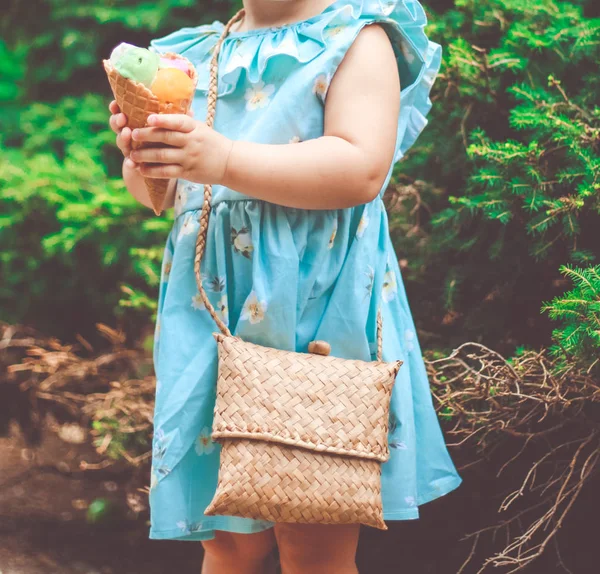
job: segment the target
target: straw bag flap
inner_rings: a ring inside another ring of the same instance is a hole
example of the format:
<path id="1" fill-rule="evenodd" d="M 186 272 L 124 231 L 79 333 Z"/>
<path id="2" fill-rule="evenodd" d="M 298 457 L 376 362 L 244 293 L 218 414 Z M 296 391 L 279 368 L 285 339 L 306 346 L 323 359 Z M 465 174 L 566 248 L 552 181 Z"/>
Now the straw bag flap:
<path id="1" fill-rule="evenodd" d="M 384 462 L 389 458 L 387 437 L 389 404 L 393 385 L 401 363 L 369 362 L 278 350 L 246 342 L 236 337 L 215 333 L 219 356 L 219 379 L 212 439 L 243 438 L 277 443 L 322 452 L 356 457 Z"/>

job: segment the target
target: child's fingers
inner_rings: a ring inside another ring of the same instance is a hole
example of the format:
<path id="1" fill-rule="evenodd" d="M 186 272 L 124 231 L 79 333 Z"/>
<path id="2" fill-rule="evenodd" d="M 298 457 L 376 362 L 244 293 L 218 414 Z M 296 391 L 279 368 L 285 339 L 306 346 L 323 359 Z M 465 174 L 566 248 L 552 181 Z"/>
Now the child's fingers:
<path id="1" fill-rule="evenodd" d="M 131 149 L 131 132 L 130 128 L 124 127 L 117 136 L 117 145 L 122 152 L 126 157 L 130 155 Z"/>
<path id="2" fill-rule="evenodd" d="M 125 114 L 121 113 L 118 113 L 116 117 L 116 121 L 119 128 L 124 128 L 127 124 L 127 118 Z"/>
<path id="3" fill-rule="evenodd" d="M 139 128 L 134 130 L 132 136 L 135 141 L 144 142 L 160 143 L 177 147 L 182 147 L 186 144 L 187 138 L 186 134 L 179 131 L 175 131 L 158 128 Z"/>
<path id="4" fill-rule="evenodd" d="M 148 117 L 147 122 L 149 126 L 163 128 L 169 130 L 179 131 L 185 133 L 191 132 L 196 128 L 196 123 L 190 116 L 183 114 L 153 114 Z"/>
<path id="5" fill-rule="evenodd" d="M 130 157 L 134 162 L 139 163 L 175 164 L 180 164 L 185 160 L 185 155 L 182 148 L 157 147 L 159 148 L 149 148 L 136 150 L 131 152 Z"/>
<path id="6" fill-rule="evenodd" d="M 129 158 L 126 158 L 124 164 L 125 162 L 125 166 L 130 169 L 137 169 L 140 167 L 134 161 Z"/>
<path id="7" fill-rule="evenodd" d="M 117 134 L 119 134 L 120 130 L 120 129 L 117 125 L 117 116 L 115 115 L 111 115 L 109 119 L 109 125 L 111 129 L 111 130 Z"/>
<path id="8" fill-rule="evenodd" d="M 139 169 L 140 174 L 145 177 L 151 178 L 166 179 L 177 178 L 181 177 L 183 173 L 183 169 L 181 165 L 171 164 L 160 165 L 152 164 L 140 164 Z"/>
<path id="9" fill-rule="evenodd" d="M 132 132 L 130 128 L 126 127 L 124 127 L 121 131 L 120 136 L 122 141 L 124 145 L 131 146 L 131 141 L 132 137 L 131 136 Z"/>
<path id="10" fill-rule="evenodd" d="M 127 125 L 127 119 L 125 115 L 121 113 L 115 115 L 111 115 L 109 120 L 109 124 L 112 130 L 117 133 Z"/>
<path id="11" fill-rule="evenodd" d="M 114 115 L 118 114 L 121 111 L 116 101 L 117 100 L 114 100 L 110 102 L 109 107 L 109 111 Z"/>

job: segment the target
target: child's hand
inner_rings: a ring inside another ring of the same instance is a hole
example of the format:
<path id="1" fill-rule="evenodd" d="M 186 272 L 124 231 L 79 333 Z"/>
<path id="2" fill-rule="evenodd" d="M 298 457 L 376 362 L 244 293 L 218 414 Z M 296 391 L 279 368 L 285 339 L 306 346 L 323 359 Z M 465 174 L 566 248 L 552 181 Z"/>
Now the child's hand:
<path id="1" fill-rule="evenodd" d="M 131 152 L 130 157 L 139 167 L 140 174 L 146 177 L 163 179 L 180 178 L 197 183 L 213 184 L 222 181 L 225 175 L 229 154 L 234 142 L 202 123 L 193 119 L 189 115 L 177 114 L 154 114 L 149 117 L 147 122 L 150 127 L 135 129 L 131 135 L 136 142 L 146 142 L 158 147 L 135 150 Z"/>
<path id="2" fill-rule="evenodd" d="M 117 136 L 116 141 L 117 145 L 122 152 L 125 158 L 129 157 L 131 150 L 131 129 L 127 125 L 127 117 L 121 112 L 117 103 L 114 99 L 109 105 L 109 109 L 112 115 L 110 116 L 109 123 L 110 127 Z"/>

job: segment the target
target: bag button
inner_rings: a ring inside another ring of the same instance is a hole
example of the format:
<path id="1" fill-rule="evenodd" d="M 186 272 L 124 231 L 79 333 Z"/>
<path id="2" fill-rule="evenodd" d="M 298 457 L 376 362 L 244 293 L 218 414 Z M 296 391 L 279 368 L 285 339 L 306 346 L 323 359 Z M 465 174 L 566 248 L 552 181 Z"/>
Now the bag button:
<path id="1" fill-rule="evenodd" d="M 328 342 L 320 340 L 316 340 L 309 343 L 308 348 L 309 353 L 316 354 L 324 356 L 328 356 L 331 352 L 331 346 Z"/>

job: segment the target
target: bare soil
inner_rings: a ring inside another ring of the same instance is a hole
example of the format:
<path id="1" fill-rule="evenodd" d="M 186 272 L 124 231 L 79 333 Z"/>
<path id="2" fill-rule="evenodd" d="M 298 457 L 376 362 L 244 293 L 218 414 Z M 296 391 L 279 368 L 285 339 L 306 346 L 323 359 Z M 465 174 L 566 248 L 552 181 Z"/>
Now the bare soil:
<path id="1" fill-rule="evenodd" d="M 0 574 L 200 574 L 202 549 L 200 544 L 149 540 L 147 498 L 138 488 L 145 486 L 145 475 L 124 467 L 80 472 L 80 461 L 94 462 L 99 459 L 89 443 L 71 444 L 60 439 L 51 421 L 44 425 L 39 444 L 34 447 L 28 445 L 18 426 L 11 423 L 6 437 L 0 437 Z M 392 523 L 388 532 L 366 529 L 362 532 L 357 561 L 361 574 L 456 574 L 471 545 L 460 541 L 463 534 L 492 522 L 498 505 L 485 494 L 495 487 L 493 474 L 467 474 L 465 482 L 457 491 L 422 507 L 420 520 Z M 596 493 L 589 495 L 590 506 L 585 506 L 566 523 L 560 538 L 562 556 L 573 574 L 591 574 L 595 572 L 598 558 L 593 539 L 595 530 L 589 521 L 599 513 Z M 102 497 L 112 502 L 113 514 L 104 521 L 90 523 L 86 516 L 89 503 Z M 522 574 L 556 574 L 565 572 L 549 552 L 547 556 Z M 477 568 L 470 568 L 462 574 L 474 574 Z M 493 553 L 493 548 L 482 547 L 483 552 Z"/>

